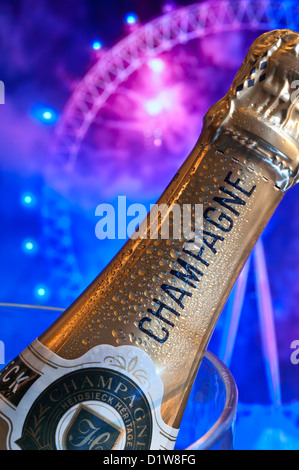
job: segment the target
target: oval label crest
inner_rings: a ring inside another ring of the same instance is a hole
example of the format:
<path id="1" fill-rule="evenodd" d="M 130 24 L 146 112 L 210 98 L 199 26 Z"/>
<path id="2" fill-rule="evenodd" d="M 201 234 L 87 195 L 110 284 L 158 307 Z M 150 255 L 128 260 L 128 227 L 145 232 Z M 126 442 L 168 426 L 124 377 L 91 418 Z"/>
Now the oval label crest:
<path id="1" fill-rule="evenodd" d="M 108 345 L 99 345 L 92 348 L 82 356 L 75 359 L 65 359 L 53 353 L 36 339 L 19 357 L 18 368 L 20 378 L 17 385 L 11 389 L 9 394 L 0 390 L 0 404 L 3 415 L 10 429 L 7 439 L 7 449 L 62 450 L 132 450 L 173 449 L 178 432 L 163 421 L 161 414 L 161 405 L 164 393 L 163 384 L 150 357 L 138 347 L 124 345 L 116 347 Z M 14 383 L 16 364 L 5 372 L 6 383 Z"/>
<path id="2" fill-rule="evenodd" d="M 151 410 L 147 399 L 139 386 L 126 376 L 118 372 L 98 367 L 96 368 L 86 368 L 71 372 L 55 381 L 36 399 L 28 413 L 22 429 L 22 437 L 15 442 L 23 449 L 101 450 L 110 450 L 120 447 L 125 450 L 136 449 L 147 449 L 151 446 L 152 424 Z"/>

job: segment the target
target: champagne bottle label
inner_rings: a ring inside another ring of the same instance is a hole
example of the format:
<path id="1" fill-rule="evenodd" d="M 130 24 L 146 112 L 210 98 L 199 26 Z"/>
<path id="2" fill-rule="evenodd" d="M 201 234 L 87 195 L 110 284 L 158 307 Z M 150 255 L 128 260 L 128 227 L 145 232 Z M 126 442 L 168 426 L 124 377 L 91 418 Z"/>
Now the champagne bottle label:
<path id="1" fill-rule="evenodd" d="M 135 346 L 122 346 L 98 345 L 79 358 L 72 360 L 62 359 L 36 340 L 0 373 L 0 396 L 3 424 L 8 428 L 6 448 L 14 450 L 117 450 L 173 449 L 179 431 L 165 424 L 161 416 L 160 407 L 163 396 L 163 384 L 156 372 L 152 359 L 143 351 Z"/>

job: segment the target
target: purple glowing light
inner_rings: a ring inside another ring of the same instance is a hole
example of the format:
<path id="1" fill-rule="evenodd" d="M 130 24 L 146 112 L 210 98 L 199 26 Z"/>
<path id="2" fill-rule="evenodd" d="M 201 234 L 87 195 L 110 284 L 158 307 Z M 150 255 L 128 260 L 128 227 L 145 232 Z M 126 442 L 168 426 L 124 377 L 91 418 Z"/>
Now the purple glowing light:
<path id="1" fill-rule="evenodd" d="M 148 61 L 148 65 L 151 69 L 153 71 L 157 73 L 161 73 L 164 70 L 165 64 L 163 60 L 158 58 L 153 58 Z"/>
<path id="2" fill-rule="evenodd" d="M 171 1 L 167 2 L 163 5 L 163 13 L 168 13 L 174 10 L 177 6 L 175 2 L 169 2 Z"/>
<path id="3" fill-rule="evenodd" d="M 159 114 L 163 111 L 171 110 L 174 106 L 175 102 L 173 94 L 171 90 L 162 90 L 156 97 L 156 98 L 145 101 L 144 106 L 145 109 L 149 115 L 154 116 L 158 115 Z"/>
<path id="4" fill-rule="evenodd" d="M 162 111 L 163 107 L 161 101 L 160 103 L 159 99 L 153 99 L 145 102 L 144 107 L 148 114 L 152 116 L 154 116 L 158 114 Z"/>

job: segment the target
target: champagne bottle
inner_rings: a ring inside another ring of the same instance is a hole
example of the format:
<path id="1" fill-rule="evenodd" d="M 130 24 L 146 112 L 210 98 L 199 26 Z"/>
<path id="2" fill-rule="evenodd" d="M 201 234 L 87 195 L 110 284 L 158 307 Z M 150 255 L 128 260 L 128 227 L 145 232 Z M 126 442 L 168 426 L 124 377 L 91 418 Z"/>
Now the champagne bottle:
<path id="1" fill-rule="evenodd" d="M 250 252 L 286 191 L 298 181 L 299 106 L 293 98 L 292 85 L 299 76 L 299 35 L 289 30 L 277 30 L 263 35 L 253 43 L 227 95 L 207 111 L 201 136 L 190 155 L 157 202 L 166 205 L 169 211 L 159 222 L 159 231 L 171 220 L 170 214 L 173 206 L 203 204 L 202 242 L 198 244 L 194 239 L 141 236 L 149 233 L 148 219 L 140 228 L 138 237 L 131 237 L 123 248 L 104 270 L 54 324 L 0 372 L 0 445 L 2 449 L 124 450 L 173 449 L 189 393 L 209 339 L 226 300 Z"/>

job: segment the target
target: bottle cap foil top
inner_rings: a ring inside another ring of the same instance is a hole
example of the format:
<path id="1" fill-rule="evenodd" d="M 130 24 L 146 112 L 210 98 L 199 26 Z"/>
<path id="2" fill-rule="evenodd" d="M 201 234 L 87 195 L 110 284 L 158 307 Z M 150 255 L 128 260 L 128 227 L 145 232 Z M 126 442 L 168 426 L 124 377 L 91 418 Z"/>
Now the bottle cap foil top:
<path id="1" fill-rule="evenodd" d="M 217 141 L 220 136 L 227 135 L 255 153 L 266 163 L 271 165 L 280 175 L 277 186 L 285 190 L 297 183 L 299 176 L 299 34 L 290 30 L 276 30 L 259 36 L 251 46 L 236 76 L 228 93 L 207 112 L 202 136 L 204 144 L 210 144 Z"/>

